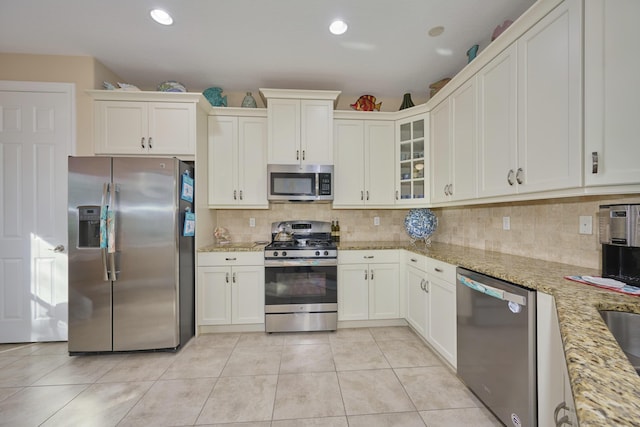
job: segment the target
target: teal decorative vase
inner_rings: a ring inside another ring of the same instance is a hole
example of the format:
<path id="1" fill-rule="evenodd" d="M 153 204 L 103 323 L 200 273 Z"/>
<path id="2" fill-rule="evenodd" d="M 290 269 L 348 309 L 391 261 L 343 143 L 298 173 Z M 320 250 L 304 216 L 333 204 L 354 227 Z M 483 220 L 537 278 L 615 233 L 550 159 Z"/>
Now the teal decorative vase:
<path id="1" fill-rule="evenodd" d="M 246 95 L 243 100 L 241 104 L 241 107 L 248 108 L 257 108 L 257 104 L 256 101 L 252 95 L 251 92 L 246 92 Z"/>

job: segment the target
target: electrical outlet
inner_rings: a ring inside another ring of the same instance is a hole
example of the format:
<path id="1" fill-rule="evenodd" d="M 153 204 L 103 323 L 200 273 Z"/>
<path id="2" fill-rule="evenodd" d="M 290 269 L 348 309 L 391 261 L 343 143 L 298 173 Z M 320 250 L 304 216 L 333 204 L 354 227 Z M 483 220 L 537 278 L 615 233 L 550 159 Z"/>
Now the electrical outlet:
<path id="1" fill-rule="evenodd" d="M 510 230 L 510 218 L 509 216 L 505 216 L 504 218 L 503 216 L 503 230 Z"/>
<path id="2" fill-rule="evenodd" d="M 254 219 L 253 217 L 249 219 L 249 225 L 250 227 L 254 227 L 256 226 L 255 217 Z"/>
<path id="3" fill-rule="evenodd" d="M 580 216 L 579 219 L 579 234 L 584 234 L 589 235 L 593 234 L 593 226 L 592 222 L 593 218 L 592 216 Z"/>
<path id="4" fill-rule="evenodd" d="M 374 226 L 379 226 L 380 224 L 380 219 L 377 215 L 375 218 L 374 216 Z"/>

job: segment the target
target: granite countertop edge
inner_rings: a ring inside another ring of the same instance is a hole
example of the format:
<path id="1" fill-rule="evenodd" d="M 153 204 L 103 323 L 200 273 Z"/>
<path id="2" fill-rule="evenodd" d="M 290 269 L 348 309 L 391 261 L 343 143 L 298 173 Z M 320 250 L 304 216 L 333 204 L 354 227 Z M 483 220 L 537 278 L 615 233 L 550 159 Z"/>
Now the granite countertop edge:
<path id="1" fill-rule="evenodd" d="M 628 295 L 570 281 L 565 276 L 585 275 L 598 276 L 600 271 L 583 267 L 473 248 L 435 242 L 428 246 L 420 242 L 381 241 L 338 242 L 338 250 L 366 250 L 403 249 L 451 264 L 463 267 L 554 296 L 570 381 L 580 425 L 584 427 L 608 425 L 635 426 L 640 418 L 640 379 L 598 313 L 602 309 L 640 313 L 640 297 Z M 265 245 L 252 242 L 203 247 L 198 252 L 262 251 Z"/>

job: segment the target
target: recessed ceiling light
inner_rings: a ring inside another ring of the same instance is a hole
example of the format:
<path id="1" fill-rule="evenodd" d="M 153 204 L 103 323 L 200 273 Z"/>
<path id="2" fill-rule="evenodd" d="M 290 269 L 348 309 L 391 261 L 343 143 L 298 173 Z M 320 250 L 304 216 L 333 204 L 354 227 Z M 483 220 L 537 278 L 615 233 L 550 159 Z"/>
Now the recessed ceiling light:
<path id="1" fill-rule="evenodd" d="M 444 31 L 444 27 L 442 26 L 438 26 L 431 28 L 428 32 L 429 36 L 434 37 L 440 36 Z"/>
<path id="2" fill-rule="evenodd" d="M 335 20 L 330 24 L 329 29 L 332 34 L 336 35 L 340 35 L 344 34 L 347 30 L 348 29 L 348 25 L 343 21 L 338 19 L 339 20 Z"/>
<path id="3" fill-rule="evenodd" d="M 164 25 L 170 25 L 174 22 L 173 21 L 172 17 L 165 11 L 160 9 L 154 9 L 150 11 L 151 18 L 158 23 Z"/>

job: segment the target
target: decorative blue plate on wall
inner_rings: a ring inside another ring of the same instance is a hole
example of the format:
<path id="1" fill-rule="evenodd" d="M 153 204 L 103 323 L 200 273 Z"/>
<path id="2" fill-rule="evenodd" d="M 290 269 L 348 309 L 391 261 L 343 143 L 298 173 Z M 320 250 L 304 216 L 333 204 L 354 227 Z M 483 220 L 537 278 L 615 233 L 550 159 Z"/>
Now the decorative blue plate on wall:
<path id="1" fill-rule="evenodd" d="M 436 215 L 431 210 L 424 208 L 418 209 L 411 209 L 405 218 L 404 225 L 409 236 L 413 239 L 424 239 L 426 242 L 436 230 L 438 221 Z"/>

